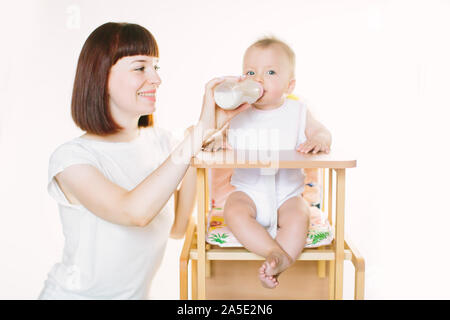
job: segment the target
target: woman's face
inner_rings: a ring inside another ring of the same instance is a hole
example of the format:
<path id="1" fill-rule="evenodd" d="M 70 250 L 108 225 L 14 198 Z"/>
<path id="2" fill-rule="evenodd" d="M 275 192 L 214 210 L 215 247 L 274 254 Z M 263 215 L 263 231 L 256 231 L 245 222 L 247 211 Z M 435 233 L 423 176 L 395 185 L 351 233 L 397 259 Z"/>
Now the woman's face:
<path id="1" fill-rule="evenodd" d="M 114 117 L 130 117 L 134 118 L 153 113 L 155 111 L 156 91 L 161 83 L 161 79 L 156 71 L 160 68 L 157 66 L 158 58 L 144 55 L 137 55 L 124 57 L 120 59 L 111 67 L 108 84 L 109 99 L 111 111 Z"/>

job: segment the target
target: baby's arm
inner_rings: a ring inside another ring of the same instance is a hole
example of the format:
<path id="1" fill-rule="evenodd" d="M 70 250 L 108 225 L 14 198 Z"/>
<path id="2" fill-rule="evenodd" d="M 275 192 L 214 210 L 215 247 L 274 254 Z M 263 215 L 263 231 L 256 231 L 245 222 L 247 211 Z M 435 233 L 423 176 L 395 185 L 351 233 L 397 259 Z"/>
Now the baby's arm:
<path id="1" fill-rule="evenodd" d="M 330 131 L 323 125 L 313 117 L 309 110 L 307 110 L 306 123 L 305 133 L 307 140 L 298 147 L 297 151 L 304 153 L 307 153 L 311 151 L 314 153 L 321 152 L 329 153 L 331 145 L 332 139 Z"/>

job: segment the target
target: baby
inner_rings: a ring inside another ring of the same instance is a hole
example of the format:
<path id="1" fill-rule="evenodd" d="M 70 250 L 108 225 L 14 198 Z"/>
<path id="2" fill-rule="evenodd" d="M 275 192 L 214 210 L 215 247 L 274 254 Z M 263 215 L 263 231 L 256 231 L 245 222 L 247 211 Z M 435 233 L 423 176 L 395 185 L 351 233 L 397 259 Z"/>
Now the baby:
<path id="1" fill-rule="evenodd" d="M 302 251 L 305 244 L 309 223 L 309 207 L 301 195 L 304 189 L 304 177 L 301 169 L 235 169 L 230 182 L 236 188 L 227 198 L 224 208 L 224 218 L 231 231 L 244 247 L 266 259 L 259 270 L 258 275 L 263 287 L 274 288 L 278 285 L 278 276 L 296 260 Z M 331 139 L 308 139 L 305 133 L 307 117 L 306 105 L 296 100 L 288 98 L 295 86 L 295 54 L 287 44 L 275 38 L 264 38 L 251 45 L 245 52 L 243 66 L 244 75 L 248 78 L 260 82 L 264 90 L 261 98 L 244 111 L 240 113 L 231 120 L 227 134 L 227 144 L 234 149 L 261 150 L 276 150 L 323 151 L 328 152 Z M 216 146 L 209 146 L 209 150 L 216 150 Z M 246 139 L 256 135 L 257 139 Z"/>

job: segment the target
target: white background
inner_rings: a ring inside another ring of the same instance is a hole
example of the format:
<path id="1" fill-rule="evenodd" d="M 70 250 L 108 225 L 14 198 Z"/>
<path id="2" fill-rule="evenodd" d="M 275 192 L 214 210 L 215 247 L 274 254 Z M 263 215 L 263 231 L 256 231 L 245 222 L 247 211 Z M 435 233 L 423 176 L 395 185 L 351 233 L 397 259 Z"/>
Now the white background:
<path id="1" fill-rule="evenodd" d="M 162 85 L 158 93 L 156 117 L 158 124 L 179 133 L 198 119 L 204 85 L 211 77 L 240 73 L 242 55 L 246 47 L 263 35 L 274 35 L 289 43 L 297 54 L 297 86 L 295 92 L 307 101 L 315 116 L 333 132 L 333 148 L 348 150 L 357 157 L 359 167 L 347 171 L 346 231 L 366 259 L 366 299 L 449 299 L 450 260 L 447 242 L 449 230 L 449 154 L 448 149 L 450 96 L 450 1 L 338 1 L 238 0 L 90 1 L 41 1 L 8 1 L 8 7 L 1 7 L 0 94 L 0 299 L 36 299 L 48 272 L 61 258 L 63 237 L 56 204 L 46 192 L 47 168 L 50 154 L 59 145 L 81 134 L 70 118 L 70 103 L 74 74 L 79 53 L 86 38 L 96 27 L 108 21 L 137 23 L 149 29 L 157 39 L 160 48 Z M 164 262 L 152 286 L 152 298 L 178 299 L 178 259 L 182 241 L 170 240 Z M 353 266 L 345 262 L 344 298 L 352 299 Z"/>

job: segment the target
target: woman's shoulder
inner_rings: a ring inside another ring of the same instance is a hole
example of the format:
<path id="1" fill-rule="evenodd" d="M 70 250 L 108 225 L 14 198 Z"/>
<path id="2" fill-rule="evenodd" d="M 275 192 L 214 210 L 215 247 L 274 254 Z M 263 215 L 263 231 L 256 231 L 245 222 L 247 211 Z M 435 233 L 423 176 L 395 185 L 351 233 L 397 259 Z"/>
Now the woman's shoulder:
<path id="1" fill-rule="evenodd" d="M 74 163 L 78 162 L 83 163 L 97 164 L 97 160 L 94 152 L 89 147 L 87 143 L 84 143 L 83 139 L 79 137 L 70 140 L 65 142 L 57 146 L 51 154 L 49 160 L 50 166 L 54 165 L 58 165 L 62 163 Z"/>
<path id="2" fill-rule="evenodd" d="M 89 152 L 88 150 L 87 143 L 83 142 L 87 139 L 82 139 L 81 137 L 77 137 L 60 144 L 56 147 L 55 148 L 52 154 L 58 154 L 76 151 Z"/>

